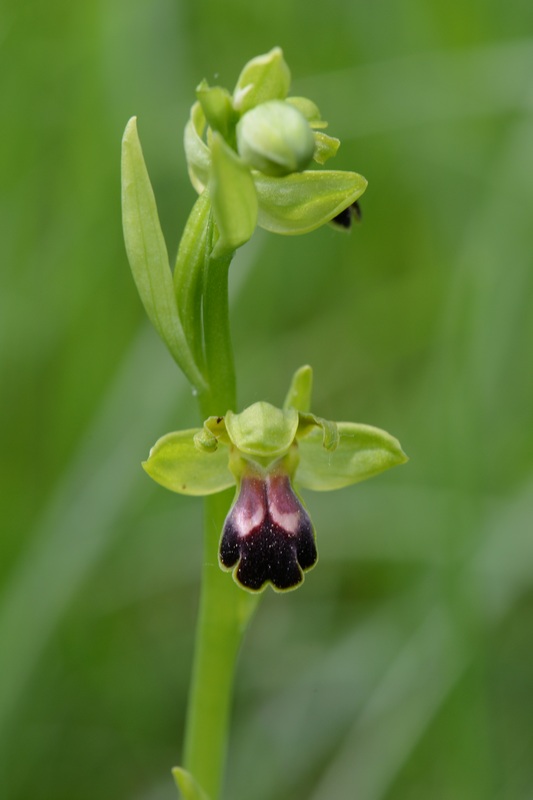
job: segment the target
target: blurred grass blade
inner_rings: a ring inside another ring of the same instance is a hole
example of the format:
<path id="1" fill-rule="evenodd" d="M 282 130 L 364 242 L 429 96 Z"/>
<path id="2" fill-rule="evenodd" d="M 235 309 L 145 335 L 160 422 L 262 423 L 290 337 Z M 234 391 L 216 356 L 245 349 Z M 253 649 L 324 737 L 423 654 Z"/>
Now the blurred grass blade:
<path id="1" fill-rule="evenodd" d="M 136 118 L 131 118 L 124 133 L 122 148 L 122 194 L 124 235 L 127 253 L 135 282 L 148 317 L 167 346 L 173 357 L 193 385 L 198 389 L 204 388 L 205 384 L 187 343 L 179 317 L 166 246 L 160 225 L 154 196 L 137 133 Z"/>
<path id="2" fill-rule="evenodd" d="M 342 745 L 338 749 L 332 761 L 315 788 L 309 800 L 320 800 L 325 797 L 346 797 L 348 791 L 359 800 L 383 800 L 388 797 L 392 784 L 462 674 L 469 660 L 469 653 L 465 653 L 445 607 L 432 607 L 419 627 L 400 649 L 381 680 L 370 694 Z M 419 664 L 424 664 L 423 674 L 419 669 Z"/>

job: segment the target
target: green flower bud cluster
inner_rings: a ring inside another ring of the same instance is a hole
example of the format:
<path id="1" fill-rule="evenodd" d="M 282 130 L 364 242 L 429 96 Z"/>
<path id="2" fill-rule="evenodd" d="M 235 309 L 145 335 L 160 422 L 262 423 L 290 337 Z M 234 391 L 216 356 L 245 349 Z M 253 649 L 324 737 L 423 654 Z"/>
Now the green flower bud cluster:
<path id="1" fill-rule="evenodd" d="M 275 48 L 245 64 L 232 93 L 220 86 L 210 87 L 205 80 L 199 84 L 183 137 L 190 179 L 199 196 L 185 226 L 173 271 L 170 264 L 154 196 L 138 136 L 135 116 L 127 124 L 122 147 L 122 190 L 125 243 L 134 279 L 148 316 L 185 375 L 200 394 L 207 393 L 222 360 L 227 377 L 232 371 L 230 354 L 210 356 L 218 341 L 229 342 L 229 324 L 222 322 L 225 306 L 218 283 L 235 250 L 249 240 L 257 226 L 284 235 L 304 234 L 332 221 L 345 228 L 349 226 L 351 211 L 368 183 L 359 173 L 310 168 L 312 160 L 319 167 L 336 154 L 340 141 L 323 133 L 327 126 L 313 100 L 289 95 L 291 75 L 280 48 Z"/>
<path id="2" fill-rule="evenodd" d="M 289 97 L 290 73 L 280 48 L 276 47 L 268 53 L 252 59 L 243 69 L 232 94 L 221 86 L 210 87 L 205 80 L 196 88 L 197 100 L 192 107 L 184 138 L 185 149 L 191 182 L 199 194 L 209 188 L 219 236 L 215 252 L 217 256 L 233 251 L 249 239 L 257 225 L 276 233 L 299 234 L 308 232 L 333 219 L 356 201 L 366 188 L 366 180 L 356 172 L 308 170 L 312 161 L 321 166 L 337 152 L 340 142 L 322 131 L 327 126 L 314 102 L 305 97 Z"/>

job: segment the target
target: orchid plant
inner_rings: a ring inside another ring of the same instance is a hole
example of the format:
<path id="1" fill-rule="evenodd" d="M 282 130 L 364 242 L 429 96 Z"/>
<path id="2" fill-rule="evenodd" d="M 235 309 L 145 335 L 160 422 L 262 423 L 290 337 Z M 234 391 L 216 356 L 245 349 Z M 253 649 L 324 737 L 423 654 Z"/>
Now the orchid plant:
<path id="1" fill-rule="evenodd" d="M 319 108 L 308 98 L 289 96 L 290 72 L 279 47 L 246 63 L 232 92 L 200 82 L 185 131 L 184 142 L 190 179 L 199 196 L 186 224 L 172 271 L 138 137 L 135 117 L 128 123 L 123 140 L 123 219 L 126 247 L 133 275 L 146 312 L 197 396 L 203 426 L 166 434 L 156 442 L 143 466 L 155 481 L 174 492 L 205 497 L 205 554 L 195 655 L 185 736 L 184 766 L 172 770 L 184 800 L 216 800 L 220 797 L 235 660 L 243 634 L 262 591 L 269 585 L 279 593 L 297 588 L 317 561 L 315 530 L 298 490 L 335 490 L 360 481 L 407 460 L 397 440 L 381 429 L 357 423 L 327 421 L 310 412 L 312 371 L 308 365 L 296 370 L 282 409 L 261 400 L 238 412 L 234 363 L 229 330 L 227 282 L 229 266 L 236 250 L 250 239 L 257 224 L 271 232 L 290 235 L 306 233 L 326 223 L 349 227 L 367 183 L 358 173 L 311 168 L 312 161 L 321 166 L 338 151 L 339 140 L 325 134 Z"/>

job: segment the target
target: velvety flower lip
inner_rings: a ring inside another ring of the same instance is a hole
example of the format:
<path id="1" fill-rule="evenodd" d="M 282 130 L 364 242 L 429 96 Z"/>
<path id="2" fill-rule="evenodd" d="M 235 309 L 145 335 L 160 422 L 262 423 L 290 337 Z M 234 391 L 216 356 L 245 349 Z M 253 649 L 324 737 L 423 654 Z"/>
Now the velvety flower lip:
<path id="1" fill-rule="evenodd" d="M 318 560 L 313 526 L 309 516 L 292 488 L 289 476 L 279 472 L 263 475 L 254 472 L 242 478 L 237 497 L 226 519 L 220 544 L 219 559 L 222 569 L 233 570 L 234 580 L 250 591 L 261 591 L 268 582 L 278 591 L 285 591 L 296 588 L 303 580 L 303 571 L 312 568 Z"/>

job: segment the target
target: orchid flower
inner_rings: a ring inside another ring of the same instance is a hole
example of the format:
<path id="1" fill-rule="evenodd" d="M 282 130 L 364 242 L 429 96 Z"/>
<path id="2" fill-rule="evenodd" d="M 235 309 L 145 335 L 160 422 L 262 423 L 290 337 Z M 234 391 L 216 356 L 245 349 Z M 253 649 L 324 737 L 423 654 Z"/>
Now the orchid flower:
<path id="1" fill-rule="evenodd" d="M 202 427 L 170 433 L 158 440 L 143 467 L 154 480 L 168 489 L 187 495 L 208 495 L 236 486 L 236 495 L 221 532 L 219 558 L 221 568 L 232 572 L 237 583 L 251 592 L 262 591 L 269 582 L 276 591 L 290 590 L 302 583 L 305 572 L 313 567 L 317 560 L 314 526 L 298 492 L 299 488 L 323 491 L 338 489 L 359 482 L 407 460 L 398 441 L 383 430 L 359 423 L 326 421 L 308 411 L 312 379 L 311 367 L 305 366 L 296 372 L 282 409 L 263 401 L 255 403 L 239 413 L 229 411 L 222 417 L 209 417 Z"/>

